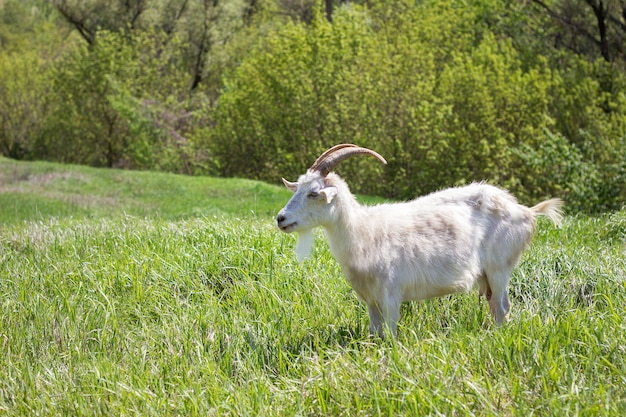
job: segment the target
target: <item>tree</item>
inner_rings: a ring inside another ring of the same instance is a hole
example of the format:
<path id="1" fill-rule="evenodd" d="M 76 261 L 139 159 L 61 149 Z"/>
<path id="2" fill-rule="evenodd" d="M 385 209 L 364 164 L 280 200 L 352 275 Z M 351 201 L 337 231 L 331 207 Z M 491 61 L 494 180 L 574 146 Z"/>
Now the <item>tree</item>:
<path id="1" fill-rule="evenodd" d="M 17 159 L 22 159 L 30 155 L 32 151 L 32 140 L 40 127 L 42 120 L 45 116 L 49 102 L 49 76 L 45 65 L 34 51 L 26 51 L 19 54 L 0 52 L 0 154 Z"/>
<path id="2" fill-rule="evenodd" d="M 564 54 L 552 48 L 541 49 L 537 43 L 524 44 L 531 38 L 525 33 L 512 40 L 514 15 L 497 16 L 489 6 L 502 7 L 496 0 L 480 2 L 480 8 L 451 0 L 416 3 L 408 1 L 378 2 L 371 8 L 345 8 L 334 12 L 332 23 L 318 13 L 310 23 L 289 23 L 276 29 L 248 54 L 234 73 L 228 75 L 213 118 L 216 123 L 205 140 L 220 174 L 228 176 L 243 176 L 272 181 L 283 176 L 295 176 L 323 150 L 339 142 L 350 142 L 375 149 L 387 158 L 387 168 L 361 166 L 359 160 L 349 161 L 340 167 L 355 191 L 406 199 L 449 185 L 488 180 L 508 188 L 527 204 L 555 195 L 568 199 L 572 208 L 589 211 L 619 207 L 624 201 L 624 138 L 626 134 L 626 78 L 602 60 L 590 62 L 570 53 L 565 69 L 553 65 Z"/>
<path id="3" fill-rule="evenodd" d="M 564 47 L 575 52 L 592 58 L 599 55 L 607 62 L 620 62 L 626 65 L 626 1 L 586 0 L 558 0 L 554 1 L 532 0 L 537 7 L 549 15 L 555 27 L 554 44 L 558 47 Z"/>
<path id="4" fill-rule="evenodd" d="M 207 78 L 214 79 L 208 73 L 211 67 L 209 63 L 215 45 L 225 43 L 244 25 L 244 13 L 255 13 L 254 1 L 250 3 L 243 0 L 237 0 L 228 2 L 217 0 L 95 0 L 52 0 L 53 4 L 68 23 L 77 30 L 88 45 L 93 46 L 97 39 L 97 31 L 106 31 L 131 36 L 135 33 L 148 30 L 159 30 L 167 35 L 167 42 L 179 42 L 178 46 L 183 48 L 186 59 L 183 63 L 189 78 L 189 88 L 194 91 Z"/>
<path id="5" fill-rule="evenodd" d="M 52 0 L 52 2 L 59 12 L 80 34 L 89 45 L 93 45 L 96 39 L 96 34 L 98 30 L 119 31 L 127 31 L 135 29 L 140 25 L 140 19 L 148 7 L 148 0 L 91 0 L 83 1 L 61 0 Z"/>
<path id="6" fill-rule="evenodd" d="M 82 45 L 55 65 L 50 99 L 51 113 L 42 127 L 42 132 L 35 142 L 33 153 L 37 156 L 60 161 L 110 167 L 117 166 L 134 168 L 178 170 L 173 160 L 183 156 L 185 142 L 183 133 L 187 127 L 182 121 L 186 118 L 187 111 L 185 107 L 190 94 L 181 72 L 179 63 L 182 58 L 176 44 L 169 43 L 167 49 L 163 44 L 164 33 L 144 32 L 129 38 L 120 33 L 99 31 L 93 45 Z M 169 150 L 174 153 L 164 157 Z"/>

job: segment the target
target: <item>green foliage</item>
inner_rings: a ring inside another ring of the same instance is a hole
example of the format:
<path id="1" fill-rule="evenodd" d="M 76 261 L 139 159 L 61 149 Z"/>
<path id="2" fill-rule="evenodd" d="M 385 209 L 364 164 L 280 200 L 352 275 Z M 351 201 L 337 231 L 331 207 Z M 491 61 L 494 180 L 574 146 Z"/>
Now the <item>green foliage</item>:
<path id="1" fill-rule="evenodd" d="M 41 118 L 45 117 L 47 106 L 47 98 L 49 93 L 48 78 L 44 64 L 36 53 L 14 53 L 0 52 L 0 114 L 0 154 L 17 159 L 21 159 L 31 154 L 32 138 L 37 134 Z"/>
<path id="2" fill-rule="evenodd" d="M 542 135 L 536 151 L 543 161 L 543 169 L 532 172 L 539 166 L 527 158 L 528 165 L 521 168 L 530 170 L 528 176 L 544 176 L 546 183 L 539 189 L 565 190 L 564 194 L 560 194 L 568 200 L 568 206 L 573 211 L 597 213 L 609 210 L 619 210 L 626 202 L 626 86 L 626 76 L 613 65 L 600 60 L 590 63 L 575 57 L 568 57 L 570 65 L 558 72 L 550 88 L 551 97 L 550 114 L 555 124 L 546 134 Z M 555 148 L 551 145 L 556 141 L 561 143 Z M 528 184 L 533 182 L 529 177 Z M 571 173 L 564 176 L 564 172 Z"/>
<path id="3" fill-rule="evenodd" d="M 0 2 L 0 155 L 21 159 L 31 156 L 34 143 L 34 139 L 39 133 L 42 121 L 47 115 L 53 92 L 50 87 L 51 82 L 49 57 L 59 53 L 63 48 L 63 42 L 68 40 L 60 36 L 51 17 L 51 8 L 48 3 L 35 0 L 6 0 Z"/>
<path id="4" fill-rule="evenodd" d="M 6 133 L 0 139 L 2 154 L 16 158 L 45 159 L 101 166 L 112 166 L 194 173 L 207 155 L 192 142 L 208 126 L 208 121 L 194 114 L 216 98 L 221 72 L 227 65 L 223 46 L 241 24 L 236 21 L 244 6 L 242 1 L 219 6 L 209 2 L 110 2 L 94 1 L 84 2 L 62 1 L 51 4 L 43 0 L 9 1 L 0 8 L 0 17 L 6 20 L 29 21 L 34 26 L 12 24 L 7 32 L 0 30 L 0 43 L 6 35 L 11 47 L 19 51 L 29 48 L 28 52 L 8 56 L 8 65 L 0 70 L 0 90 L 9 94 L 0 112 Z M 50 38 L 63 37 L 64 44 L 49 52 L 48 46 L 18 39 L 34 39 L 43 28 L 48 29 Z M 78 31 L 69 36 L 59 14 L 49 13 L 59 11 Z M 20 113 L 23 107 L 31 107 L 27 120 Z M 27 16 L 32 8 L 32 16 L 45 16 L 37 20 Z M 23 65 L 33 65 L 31 71 L 24 71 Z M 19 75 L 19 83 L 9 80 Z M 22 126 L 29 129 L 25 132 L 18 130 Z M 45 105 L 45 111 L 35 107 Z M 46 78 L 39 80 L 40 72 Z M 215 51 L 210 58 L 208 51 Z"/>
<path id="5" fill-rule="evenodd" d="M 175 0 L 171 1 L 155 0 L 57 0 L 53 2 L 55 8 L 69 26 L 74 28 L 87 44 L 94 45 L 97 41 L 99 32 L 109 32 L 123 34 L 130 37 L 146 32 L 158 33 L 161 38 L 164 34 L 168 41 L 181 42 L 176 45 L 179 49 L 179 65 L 185 70 L 189 84 L 195 90 L 201 83 L 211 84 L 216 81 L 212 71 L 218 54 L 222 53 L 223 45 L 229 42 L 242 27 L 242 15 L 248 12 L 250 21 L 255 12 L 255 6 L 250 4 L 245 0 L 231 0 L 227 2 L 194 0 Z"/>
<path id="6" fill-rule="evenodd" d="M 622 244 L 626 249 L 626 209 L 621 209 L 623 210 L 614 212 L 607 216 L 605 223 L 600 227 L 599 238 L 617 245 Z"/>
<path id="7" fill-rule="evenodd" d="M 345 29 L 347 33 L 340 33 L 319 18 L 310 29 L 298 24 L 288 23 L 277 33 L 272 33 L 267 40 L 269 51 L 261 47 L 245 61 L 236 71 L 237 76 L 227 80 L 216 115 L 217 131 L 213 149 L 221 172 L 227 175 L 244 175 L 258 178 L 273 179 L 281 172 L 291 173 L 301 168 L 308 161 L 307 156 L 321 148 L 326 137 L 326 142 L 335 140 L 346 123 L 338 126 L 337 122 L 351 116 L 342 114 L 341 97 L 344 93 L 341 87 L 343 80 L 348 78 L 355 55 L 363 53 L 361 44 L 362 32 L 368 30 L 363 21 L 363 17 L 346 15 L 347 19 L 336 19 L 335 24 Z"/>
<path id="8" fill-rule="evenodd" d="M 33 49 L 38 52 L 51 53 L 61 46 L 56 31 L 53 7 L 49 1 L 43 0 L 0 0 L 0 51 L 7 53 L 15 53 L 34 52 Z"/>
<path id="9" fill-rule="evenodd" d="M 563 136 L 546 131 L 543 140 L 536 150 L 524 144 L 519 154 L 529 172 L 526 172 L 526 187 L 546 196 L 553 195 L 559 195 L 566 198 L 567 207 L 572 210 L 578 211 L 595 207 L 599 202 L 597 189 L 600 185 L 599 173 L 595 165 L 584 161 L 581 152 Z M 577 206 L 582 203 L 587 205 L 583 207 Z"/>
<path id="10" fill-rule="evenodd" d="M 100 32 L 97 40 L 91 47 L 80 46 L 56 66 L 54 76 L 55 106 L 45 124 L 37 144 L 36 155 L 45 155 L 55 160 L 72 163 L 84 163 L 95 166 L 125 166 L 130 168 L 176 170 L 183 167 L 187 151 L 186 142 L 178 130 L 184 130 L 185 102 L 174 102 L 170 99 L 175 96 L 184 97 L 188 87 L 184 84 L 185 78 L 178 66 L 177 45 L 171 42 L 165 47 L 161 34 L 148 32 L 129 38 L 117 33 Z"/>
<path id="11" fill-rule="evenodd" d="M 477 20 L 468 11 L 439 3 L 429 8 L 409 10 L 396 14 L 384 7 L 369 14 L 357 8 L 338 11 L 332 24 L 319 17 L 310 26 L 286 25 L 248 56 L 233 77 L 228 80 L 216 113 L 217 124 L 213 139 L 215 153 L 224 175 L 243 175 L 273 181 L 281 175 L 297 175 L 323 149 L 334 143 L 348 141 L 375 148 L 389 160 L 385 183 L 380 181 L 380 171 L 376 169 L 363 170 L 359 163 L 343 168 L 358 191 L 405 198 L 435 189 L 444 184 L 454 184 L 489 178 L 508 185 L 516 167 L 509 148 L 519 143 L 534 143 L 536 132 L 550 123 L 545 114 L 550 100 L 548 92 L 551 74 L 544 65 L 524 72 L 514 48 L 487 35 L 483 39 L 467 36 L 465 29 Z"/>

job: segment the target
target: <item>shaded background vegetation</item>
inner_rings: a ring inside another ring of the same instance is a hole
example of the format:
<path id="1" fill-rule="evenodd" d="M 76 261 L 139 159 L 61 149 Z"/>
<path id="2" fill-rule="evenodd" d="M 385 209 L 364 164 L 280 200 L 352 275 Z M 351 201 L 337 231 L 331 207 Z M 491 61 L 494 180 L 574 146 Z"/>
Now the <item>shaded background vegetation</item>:
<path id="1" fill-rule="evenodd" d="M 355 191 L 397 198 L 408 198 L 451 185 L 484 180 L 509 188 L 526 204 L 548 196 L 566 197 L 569 211 L 598 212 L 620 208 L 626 201 L 626 3 L 589 0 L 506 1 L 502 0 L 443 1 L 237 0 L 0 0 L 0 154 L 15 159 L 41 159 L 98 166 L 178 172 L 194 175 L 242 176 L 276 183 L 281 176 L 293 178 L 303 171 L 323 149 L 340 142 L 352 142 L 373 148 L 389 159 L 385 169 L 365 159 L 348 161 L 341 169 Z"/>

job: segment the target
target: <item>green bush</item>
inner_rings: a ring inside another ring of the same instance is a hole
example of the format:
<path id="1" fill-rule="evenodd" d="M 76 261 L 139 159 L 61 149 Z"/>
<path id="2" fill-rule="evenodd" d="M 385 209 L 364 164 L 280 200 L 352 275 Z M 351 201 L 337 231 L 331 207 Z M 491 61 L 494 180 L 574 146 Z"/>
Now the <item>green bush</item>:
<path id="1" fill-rule="evenodd" d="M 100 32 L 94 46 L 80 45 L 66 58 L 58 62 L 53 79 L 53 109 L 43 128 L 35 149 L 35 155 L 63 162 L 87 164 L 94 166 L 121 166 L 130 168 L 175 170 L 183 164 L 187 152 L 186 141 L 179 131 L 186 129 L 183 120 L 186 115 L 185 102 L 188 86 L 184 84 L 185 78 L 177 68 L 176 44 L 165 45 L 159 32 L 145 32 L 130 36 L 109 32 Z M 183 101 L 171 100 L 175 97 Z"/>
<path id="2" fill-rule="evenodd" d="M 31 152 L 32 145 L 31 138 L 36 135 L 42 119 L 46 115 L 50 90 L 48 86 L 48 74 L 45 65 L 37 54 L 32 52 L 20 53 L 0 53 L 0 154 L 11 158 L 20 159 L 27 157 Z"/>
<path id="3" fill-rule="evenodd" d="M 545 68 L 524 72 L 513 48 L 490 37 L 457 39 L 448 47 L 430 48 L 430 42 L 445 46 L 448 27 L 440 28 L 440 11 L 447 11 L 445 22 L 461 32 L 468 16 L 448 5 L 426 10 L 426 14 L 419 10 L 392 16 L 381 10 L 376 22 L 363 10 L 356 8 L 337 13 L 332 25 L 319 17 L 309 26 L 290 24 L 273 34 L 244 61 L 234 76 L 228 79 L 216 112 L 216 126 L 211 144 L 223 175 L 245 175 L 274 182 L 280 175 L 295 176 L 323 149 L 338 142 L 352 142 L 375 148 L 390 161 L 382 183 L 379 169 L 364 170 L 361 161 L 342 167 L 358 191 L 405 198 L 446 185 L 490 178 L 506 183 L 513 175 L 513 162 L 509 146 L 534 138 L 535 132 L 549 122 L 544 116 L 549 100 L 547 90 L 550 74 Z"/>
<path id="4" fill-rule="evenodd" d="M 339 142 L 351 142 L 378 150 L 390 163 L 384 170 L 371 161 L 355 160 L 344 163 L 339 170 L 346 176 L 355 191 L 405 199 L 451 185 L 486 180 L 509 188 L 527 205 L 547 196 L 563 196 L 572 210 L 596 211 L 615 208 L 624 203 L 624 141 L 626 106 L 623 90 L 624 75 L 604 66 L 571 58 L 572 65 L 558 71 L 548 57 L 536 56 L 530 62 L 513 41 L 492 31 L 483 7 L 460 6 L 455 1 L 439 2 L 377 4 L 371 9 L 348 6 L 336 12 L 332 23 L 317 15 L 309 25 L 290 23 L 269 34 L 225 82 L 225 87 L 213 115 L 216 125 L 207 140 L 217 172 L 227 176 L 244 176 L 275 182 L 282 176 L 295 178 L 326 148 Z"/>

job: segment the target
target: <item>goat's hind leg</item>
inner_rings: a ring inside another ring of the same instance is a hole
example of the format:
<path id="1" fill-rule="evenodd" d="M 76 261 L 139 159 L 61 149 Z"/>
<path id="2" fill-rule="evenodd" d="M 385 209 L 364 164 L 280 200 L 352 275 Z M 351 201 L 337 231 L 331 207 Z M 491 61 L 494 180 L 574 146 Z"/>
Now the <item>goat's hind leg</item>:
<path id="1" fill-rule="evenodd" d="M 488 302 L 491 299 L 492 293 L 486 274 L 483 273 L 479 278 L 478 280 L 479 288 L 479 295 L 485 296 Z"/>
<path id="2" fill-rule="evenodd" d="M 487 287 L 484 294 L 488 300 L 491 312 L 494 318 L 495 322 L 499 325 L 508 319 L 508 315 L 510 308 L 510 302 L 508 296 L 508 284 L 510 279 L 511 271 L 487 274 Z"/>

